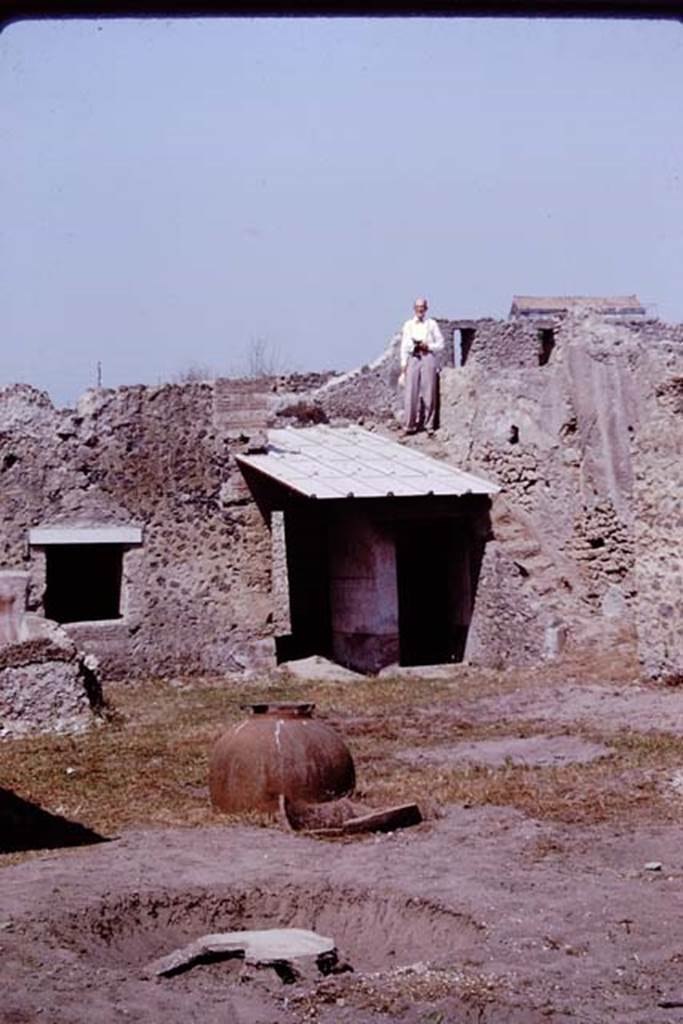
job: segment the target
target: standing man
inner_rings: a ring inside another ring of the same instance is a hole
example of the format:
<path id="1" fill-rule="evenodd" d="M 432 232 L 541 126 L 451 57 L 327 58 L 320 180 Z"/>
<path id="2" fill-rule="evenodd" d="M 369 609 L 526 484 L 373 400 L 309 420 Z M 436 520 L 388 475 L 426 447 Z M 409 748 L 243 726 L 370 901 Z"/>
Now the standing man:
<path id="1" fill-rule="evenodd" d="M 430 435 L 434 433 L 437 404 L 437 366 L 435 354 L 444 349 L 444 340 L 436 320 L 427 317 L 428 303 L 425 298 L 417 298 L 414 304 L 415 315 L 403 324 L 400 349 L 400 371 L 399 384 L 405 384 L 405 433 L 414 434 L 422 425 Z M 424 402 L 424 422 L 420 424 L 420 399 Z"/>

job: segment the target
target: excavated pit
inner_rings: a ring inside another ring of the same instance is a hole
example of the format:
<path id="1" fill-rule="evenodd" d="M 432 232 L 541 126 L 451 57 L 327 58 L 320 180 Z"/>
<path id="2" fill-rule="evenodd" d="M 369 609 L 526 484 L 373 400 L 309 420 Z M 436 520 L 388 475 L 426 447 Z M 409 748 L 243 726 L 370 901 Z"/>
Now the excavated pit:
<path id="1" fill-rule="evenodd" d="M 286 887 L 276 891 L 253 888 L 247 890 L 128 893 L 55 920 L 50 937 L 96 966 L 129 969 L 139 975 L 150 962 L 208 933 L 249 929 L 284 928 L 305 928 L 333 938 L 341 961 L 356 971 L 380 971 L 420 962 L 451 963 L 483 940 L 483 927 L 465 915 L 420 899 L 348 889 L 318 889 Z M 185 975 L 197 977 L 206 972 L 224 971 L 224 980 L 238 979 L 234 964 L 195 965 Z"/>

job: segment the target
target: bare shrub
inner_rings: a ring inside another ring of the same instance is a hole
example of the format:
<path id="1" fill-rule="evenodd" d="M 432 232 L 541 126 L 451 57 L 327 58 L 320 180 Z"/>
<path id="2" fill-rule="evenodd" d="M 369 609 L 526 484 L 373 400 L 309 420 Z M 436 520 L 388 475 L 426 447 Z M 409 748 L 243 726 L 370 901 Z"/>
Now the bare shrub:
<path id="1" fill-rule="evenodd" d="M 279 376 L 290 372 L 278 346 L 263 338 L 252 338 L 249 343 L 246 358 L 246 375 L 250 378 L 255 378 Z"/>
<path id="2" fill-rule="evenodd" d="M 205 364 L 193 362 L 173 376 L 172 383 L 181 384 L 215 380 L 217 374 L 212 368 Z"/>

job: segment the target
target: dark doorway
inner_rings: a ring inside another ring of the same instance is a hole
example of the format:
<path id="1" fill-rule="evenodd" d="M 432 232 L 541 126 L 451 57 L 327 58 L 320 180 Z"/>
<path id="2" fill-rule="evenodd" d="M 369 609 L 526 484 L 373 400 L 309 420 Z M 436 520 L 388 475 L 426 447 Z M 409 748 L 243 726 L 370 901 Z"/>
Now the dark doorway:
<path id="1" fill-rule="evenodd" d="M 61 623 L 117 619 L 121 617 L 120 609 L 123 547 L 119 544 L 82 544 L 78 545 L 54 545 L 46 548 L 47 571 L 47 584 L 45 598 L 45 613 L 47 617 Z"/>
<path id="2" fill-rule="evenodd" d="M 475 328 L 460 328 L 460 365 L 463 366 L 465 365 L 469 356 L 475 337 Z"/>
<path id="3" fill-rule="evenodd" d="M 331 620 L 329 586 L 329 566 L 327 526 L 324 516 L 316 509 L 310 509 L 303 505 L 294 511 L 285 511 L 285 527 L 289 589 L 291 634 L 276 638 L 277 661 L 282 662 L 306 657 L 316 654 L 329 657 L 331 647 Z"/>
<path id="4" fill-rule="evenodd" d="M 451 521 L 424 519 L 399 525 L 396 537 L 396 551 L 399 611 L 400 665 L 423 665 L 444 663 L 454 660 L 458 654 L 450 574 L 453 568 L 453 525 Z"/>
<path id="5" fill-rule="evenodd" d="M 539 351 L 538 358 L 539 366 L 545 366 L 549 361 L 555 345 L 554 329 L 541 329 L 539 332 Z"/>

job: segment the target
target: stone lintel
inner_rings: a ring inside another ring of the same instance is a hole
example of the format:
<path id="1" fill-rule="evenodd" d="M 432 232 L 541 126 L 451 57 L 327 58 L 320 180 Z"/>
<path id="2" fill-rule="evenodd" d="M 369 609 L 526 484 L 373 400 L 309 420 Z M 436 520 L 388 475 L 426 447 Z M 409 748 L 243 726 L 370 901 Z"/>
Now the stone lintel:
<path id="1" fill-rule="evenodd" d="M 455 330 L 470 329 L 476 329 L 477 325 L 477 321 L 469 319 L 457 319 L 459 320 L 447 321 L 452 325 Z"/>
<path id="2" fill-rule="evenodd" d="M 142 543 L 142 527 L 136 526 L 74 526 L 55 526 L 35 527 L 29 531 L 29 543 L 34 546 L 98 544 L 112 544 L 133 545 Z"/>

